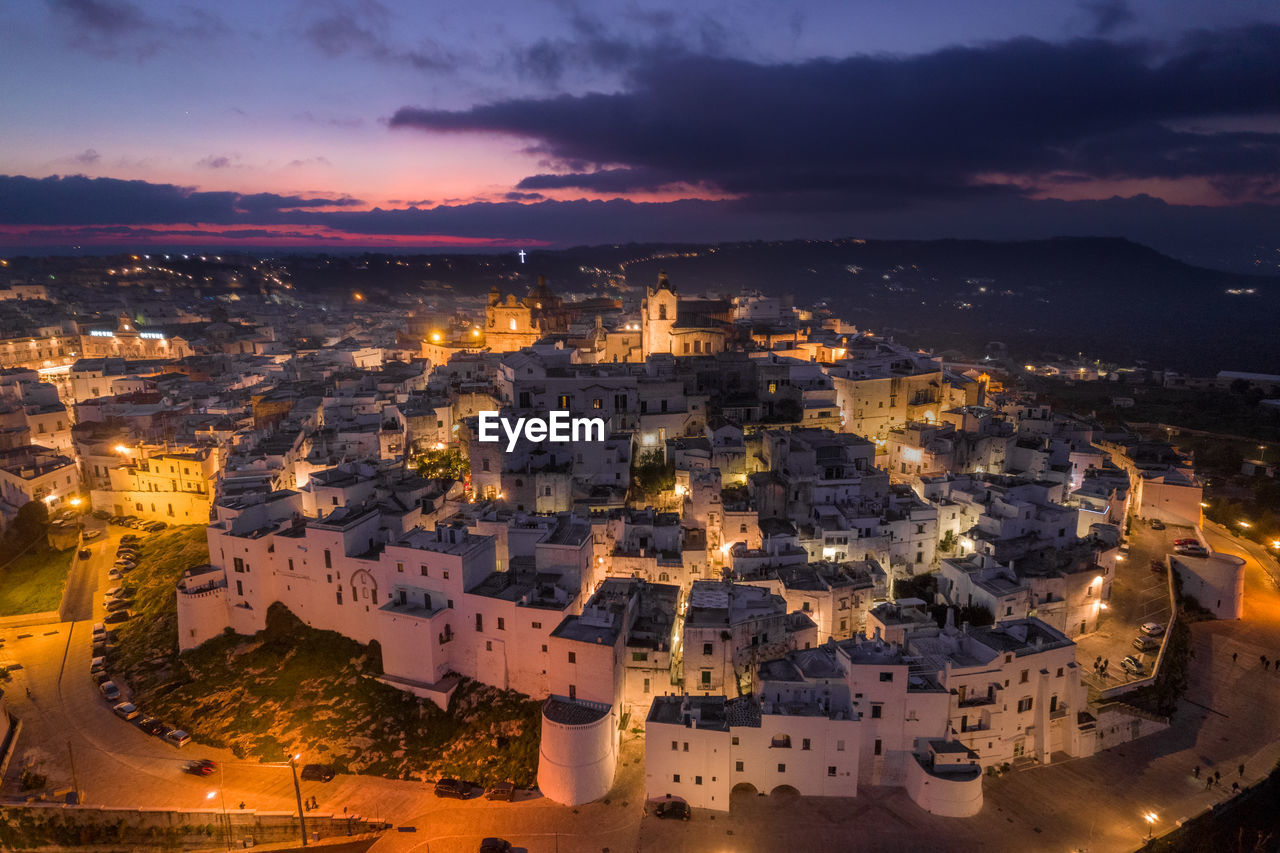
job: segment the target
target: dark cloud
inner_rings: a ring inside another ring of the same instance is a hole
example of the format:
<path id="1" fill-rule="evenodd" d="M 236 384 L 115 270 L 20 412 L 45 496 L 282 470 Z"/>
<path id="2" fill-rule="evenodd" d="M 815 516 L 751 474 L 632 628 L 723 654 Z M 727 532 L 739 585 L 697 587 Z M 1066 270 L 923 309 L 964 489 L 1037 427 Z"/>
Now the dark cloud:
<path id="1" fill-rule="evenodd" d="M 216 14 L 195 6 L 174 7 L 171 17 L 161 17 L 147 11 L 129 0 L 46 0 L 49 6 L 64 27 L 67 40 L 72 46 L 99 57 L 146 59 L 180 41 L 206 40 L 228 34 L 231 30 Z"/>
<path id="2" fill-rule="evenodd" d="M 1109 35 L 1119 27 L 1133 22 L 1137 19 L 1128 4 L 1127 0 L 1081 0 L 1080 6 L 1089 16 L 1092 23 L 1092 30 L 1095 35 Z"/>
<path id="3" fill-rule="evenodd" d="M 645 241 L 704 242 L 725 240 L 846 237 L 1028 239 L 1063 235 L 1128 237 L 1175 256 L 1244 267 L 1241 261 L 1280 232 L 1280 206 L 1251 203 L 1215 207 L 1175 205 L 1147 196 L 1091 201 L 1036 200 L 997 190 L 975 198 L 963 195 L 921 199 L 910 205 L 815 206 L 811 197 L 783 196 L 716 201 L 689 199 L 661 202 L 511 199 L 492 203 L 446 203 L 431 207 L 362 210 L 360 200 L 344 197 L 306 197 L 266 193 L 202 192 L 172 185 L 77 176 L 38 179 L 0 176 L 0 239 L 49 245 L 60 234 L 104 235 L 119 228 L 121 237 L 141 241 L 172 233 L 218 239 L 223 232 L 202 232 L 196 224 L 248 231 L 255 229 L 274 238 L 292 232 L 303 245 L 317 229 L 329 238 L 338 233 L 347 245 L 361 245 L 360 239 L 421 237 L 440 244 L 442 235 L 464 241 L 484 240 L 511 244 L 529 241 L 559 245 Z"/>
<path id="4" fill-rule="evenodd" d="M 73 160 L 78 163 L 89 165 L 97 163 L 102 157 L 96 149 L 89 148 L 74 156 Z"/>
<path id="5" fill-rule="evenodd" d="M 574 188 L 603 193 L 626 193 L 671 183 L 670 179 L 652 170 L 625 168 L 614 168 L 585 172 L 572 172 L 560 174 L 538 174 L 521 179 L 516 188 L 523 190 L 536 190 Z"/>
<path id="6" fill-rule="evenodd" d="M 0 176 L 0 225 L 135 225 L 156 223 L 275 224 L 290 216 L 287 212 L 323 208 L 360 206 L 362 202 L 348 197 L 330 198 L 308 198 L 267 193 L 203 192 L 174 185 L 81 176 L 34 178 L 19 176 Z"/>
<path id="7" fill-rule="evenodd" d="M 613 181 L 633 190 L 677 182 L 754 196 L 808 194 L 860 204 L 997 192 L 1001 175 L 1018 177 L 1006 189 L 1026 188 L 1029 176 L 1066 172 L 1096 178 L 1174 178 L 1246 173 L 1280 173 L 1280 135 L 1258 131 L 1193 132 L 1175 129 L 1181 123 L 1217 115 L 1274 116 L 1280 112 L 1280 27 L 1260 25 L 1223 32 L 1194 34 L 1171 46 L 1080 40 L 1058 45 L 1027 38 L 976 47 L 957 47 L 913 57 L 866 56 L 776 65 L 694 55 L 666 56 L 636 68 L 623 92 L 498 101 L 458 112 L 404 107 L 390 118 L 390 126 L 430 131 L 500 133 L 529 140 L 529 147 L 575 175 L 533 175 L 521 189 L 575 186 L 594 188 Z"/>
<path id="8" fill-rule="evenodd" d="M 308 16 L 303 25 L 302 34 L 311 45 L 327 57 L 336 58 L 351 55 L 386 63 L 403 64 L 425 71 L 450 71 L 456 67 L 458 60 L 454 54 L 433 39 L 422 39 L 412 46 L 396 45 L 393 36 L 395 27 L 391 11 L 377 0 L 329 0 L 306 4 Z"/>
<path id="9" fill-rule="evenodd" d="M 235 166 L 234 159 L 237 159 L 237 155 L 210 155 L 198 161 L 195 165 L 198 167 L 212 169 L 223 169 Z"/>
<path id="10" fill-rule="evenodd" d="M 538 201 L 546 199 L 543 194 L 535 192 L 529 192 L 511 191 L 504 194 L 504 199 L 511 201 Z"/>

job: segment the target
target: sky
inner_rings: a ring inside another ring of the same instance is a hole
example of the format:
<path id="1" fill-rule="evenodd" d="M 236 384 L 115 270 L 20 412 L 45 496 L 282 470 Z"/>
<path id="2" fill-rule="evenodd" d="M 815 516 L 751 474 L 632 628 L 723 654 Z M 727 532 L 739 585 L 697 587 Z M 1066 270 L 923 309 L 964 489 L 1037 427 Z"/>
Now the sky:
<path id="1" fill-rule="evenodd" d="M 636 0 L 494 0 L 484 3 L 377 0 L 223 0 L 219 4 L 123 0 L 22 0 L 0 6 L 0 246 L 35 250 L 77 246 L 528 247 L 647 241 L 857 237 L 1016 239 L 1071 234 L 1122 235 L 1176 254 L 1271 272 L 1280 220 L 1280 4 L 1221 0 L 951 0 L 643 3 Z"/>

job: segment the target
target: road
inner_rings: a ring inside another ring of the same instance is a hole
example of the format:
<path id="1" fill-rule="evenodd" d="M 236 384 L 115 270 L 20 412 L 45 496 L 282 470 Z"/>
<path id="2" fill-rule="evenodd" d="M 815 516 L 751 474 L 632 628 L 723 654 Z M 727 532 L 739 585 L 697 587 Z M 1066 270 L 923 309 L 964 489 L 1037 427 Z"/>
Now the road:
<path id="1" fill-rule="evenodd" d="M 375 851 L 450 853 L 475 850 L 482 836 L 502 836 L 532 853 L 556 851 L 766 851 L 798 848 L 847 849 L 856 836 L 859 846 L 880 850 L 1022 850 L 1086 848 L 1094 853 L 1133 850 L 1145 834 L 1144 810 L 1158 813 L 1157 833 L 1229 796 L 1218 789 L 1206 791 L 1191 768 L 1218 769 L 1229 786 L 1245 763 L 1245 784 L 1263 777 L 1280 755 L 1280 672 L 1260 667 L 1259 655 L 1280 659 L 1280 590 L 1255 553 L 1234 538 L 1209 531 L 1212 546 L 1247 558 L 1245 616 L 1239 622 L 1203 622 L 1192 625 L 1193 658 L 1188 692 L 1170 730 L 1093 756 L 1013 773 L 985 782 L 986 807 L 968 821 L 937 818 L 917 809 L 902 789 L 864 787 L 854 800 L 769 797 L 735 798 L 729 815 L 696 810 L 691 822 L 665 822 L 642 813 L 642 740 L 627 736 L 616 785 L 608 800 L 570 809 L 526 793 L 513 802 L 438 800 L 423 783 L 341 775 L 331 783 L 303 782 L 303 797 L 316 796 L 322 814 L 347 812 L 390 822 L 408 831 L 389 831 L 373 846 Z M 69 746 L 87 802 L 122 807 L 238 809 L 293 811 L 294 797 L 289 767 L 240 761 L 225 751 L 194 745 L 179 751 L 115 718 L 87 675 L 92 623 L 81 621 L 7 631 L 9 654 L 26 664 L 14 677 L 17 688 L 29 683 L 35 697 L 28 703 L 21 689 L 9 690 L 14 710 L 26 721 L 19 753 L 35 753 L 53 780 L 70 786 Z M 182 774 L 180 764 L 192 757 L 209 757 L 221 763 L 223 772 L 204 779 Z M 101 587 L 109 561 L 99 559 L 98 550 L 113 554 L 118 533 L 96 548 L 93 563 Z M 22 763 L 16 759 L 5 782 L 11 786 Z"/>

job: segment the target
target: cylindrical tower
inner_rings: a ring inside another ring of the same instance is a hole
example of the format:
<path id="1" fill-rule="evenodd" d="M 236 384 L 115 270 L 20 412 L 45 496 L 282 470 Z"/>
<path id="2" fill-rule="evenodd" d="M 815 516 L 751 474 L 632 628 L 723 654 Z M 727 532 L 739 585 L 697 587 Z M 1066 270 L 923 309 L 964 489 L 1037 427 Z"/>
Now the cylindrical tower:
<path id="1" fill-rule="evenodd" d="M 602 798 L 611 790 L 617 763 L 619 736 L 613 707 L 606 704 L 579 700 L 553 695 L 544 702 L 538 780 L 538 786 L 545 797 L 565 805 L 580 805 Z"/>

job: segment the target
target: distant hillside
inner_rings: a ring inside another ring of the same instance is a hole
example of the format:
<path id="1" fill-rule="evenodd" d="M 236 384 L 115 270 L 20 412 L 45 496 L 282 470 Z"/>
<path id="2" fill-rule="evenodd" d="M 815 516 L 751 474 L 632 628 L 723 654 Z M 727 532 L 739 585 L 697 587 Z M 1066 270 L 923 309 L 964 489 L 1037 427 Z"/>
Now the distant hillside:
<path id="1" fill-rule="evenodd" d="M 1239 275 L 1193 267 L 1138 244 L 1115 238 L 1061 238 L 1027 242 L 940 241 L 763 241 L 708 245 L 621 245 L 532 252 L 522 266 L 512 253 L 420 256 L 431 260 L 430 277 L 464 291 L 517 286 L 510 278 L 546 274 L 557 291 L 581 291 L 604 287 L 609 278 L 622 276 L 634 296 L 664 268 L 682 292 L 755 290 L 793 294 L 798 306 L 825 300 L 832 310 L 866 328 L 937 350 L 955 348 L 979 353 L 989 340 L 1004 341 L 1019 358 L 1082 352 L 1091 357 L 1130 363 L 1140 361 L 1204 375 L 1223 369 L 1280 372 L 1280 341 L 1275 318 L 1280 316 L 1280 279 Z M 352 267 L 367 286 L 402 285 L 423 279 L 421 263 L 413 270 L 378 263 L 376 255 L 334 263 L 314 286 L 351 283 Z"/>

